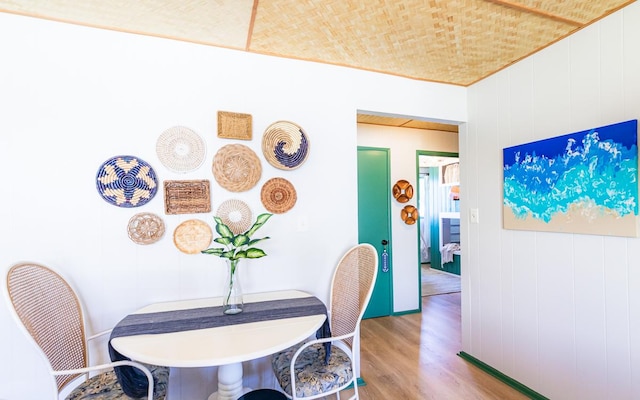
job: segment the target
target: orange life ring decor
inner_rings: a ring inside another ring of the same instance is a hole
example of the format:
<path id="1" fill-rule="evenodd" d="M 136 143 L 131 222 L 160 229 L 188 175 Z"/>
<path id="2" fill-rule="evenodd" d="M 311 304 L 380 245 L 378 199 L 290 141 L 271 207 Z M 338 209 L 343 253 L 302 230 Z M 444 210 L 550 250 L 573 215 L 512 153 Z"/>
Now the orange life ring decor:
<path id="1" fill-rule="evenodd" d="M 404 180 L 399 180 L 393 187 L 392 192 L 393 190 L 393 195 L 396 200 L 401 203 L 405 203 L 409 201 L 413 196 L 413 187 L 408 181 Z"/>
<path id="2" fill-rule="evenodd" d="M 406 205 L 401 211 L 401 219 L 408 225 L 412 225 L 417 221 L 418 217 L 419 216 L 418 211 L 415 206 L 410 205 Z"/>

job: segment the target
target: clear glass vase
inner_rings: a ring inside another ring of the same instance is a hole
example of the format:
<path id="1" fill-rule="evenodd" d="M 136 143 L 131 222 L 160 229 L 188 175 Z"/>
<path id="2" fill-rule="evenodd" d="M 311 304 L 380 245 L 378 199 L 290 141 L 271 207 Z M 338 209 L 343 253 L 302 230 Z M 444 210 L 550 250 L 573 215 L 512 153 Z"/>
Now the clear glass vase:
<path id="1" fill-rule="evenodd" d="M 224 314 L 237 314 L 243 312 L 243 294 L 239 277 L 239 270 L 238 268 L 240 260 L 230 260 L 226 259 L 227 267 L 227 276 L 224 287 L 223 310 Z"/>

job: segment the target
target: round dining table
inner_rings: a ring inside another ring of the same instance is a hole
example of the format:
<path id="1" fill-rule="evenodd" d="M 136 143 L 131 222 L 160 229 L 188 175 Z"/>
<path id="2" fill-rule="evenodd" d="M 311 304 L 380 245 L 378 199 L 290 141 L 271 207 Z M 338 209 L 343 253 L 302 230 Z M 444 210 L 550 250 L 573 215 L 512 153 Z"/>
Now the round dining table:
<path id="1" fill-rule="evenodd" d="M 213 318 L 224 318 L 223 325 L 209 328 L 180 330 L 166 333 L 136 334 L 113 337 L 109 344 L 118 352 L 129 359 L 144 363 L 170 367 L 186 368 L 218 366 L 218 389 L 207 400 L 235 400 L 250 389 L 243 386 L 243 377 L 242 362 L 260 358 L 273 354 L 303 341 L 314 335 L 326 320 L 326 310 L 311 315 L 279 317 L 271 320 L 268 310 L 258 321 L 235 323 L 234 315 L 226 315 L 221 312 Z M 171 311 L 218 308 L 222 305 L 222 298 L 207 298 L 201 299 L 166 302 L 152 304 L 135 311 L 131 316 L 138 317 Z M 244 294 L 245 307 L 251 303 L 260 303 L 267 304 L 275 300 L 302 300 L 310 298 L 317 299 L 308 293 L 296 290 Z"/>

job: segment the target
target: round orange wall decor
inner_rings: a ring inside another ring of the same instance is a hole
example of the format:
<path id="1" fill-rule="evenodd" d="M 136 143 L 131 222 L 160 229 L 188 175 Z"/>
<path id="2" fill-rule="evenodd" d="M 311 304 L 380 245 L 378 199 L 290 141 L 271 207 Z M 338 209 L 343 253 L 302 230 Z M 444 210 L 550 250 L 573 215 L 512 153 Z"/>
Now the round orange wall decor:
<path id="1" fill-rule="evenodd" d="M 406 205 L 401 211 L 401 219 L 408 225 L 413 225 L 417 221 L 418 217 L 419 216 L 418 211 L 415 206 L 410 205 Z"/>
<path id="2" fill-rule="evenodd" d="M 399 180 L 392 188 L 393 195 L 396 200 L 401 203 L 405 203 L 409 201 L 413 196 L 413 187 L 408 181 L 404 180 Z"/>

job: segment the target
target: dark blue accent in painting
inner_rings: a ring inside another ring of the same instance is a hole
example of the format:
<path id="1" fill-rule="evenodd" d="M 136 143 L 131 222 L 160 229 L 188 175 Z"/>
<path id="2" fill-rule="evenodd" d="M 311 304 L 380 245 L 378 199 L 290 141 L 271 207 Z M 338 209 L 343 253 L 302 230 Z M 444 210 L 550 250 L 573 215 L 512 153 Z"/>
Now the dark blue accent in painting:
<path id="1" fill-rule="evenodd" d="M 572 206 L 623 216 L 630 214 L 638 215 L 638 176 L 637 119 L 589 130 L 507 148 L 503 149 L 504 193 L 504 205 L 512 210 L 518 218 L 532 217 L 548 223 L 557 213 L 567 213 Z"/>

